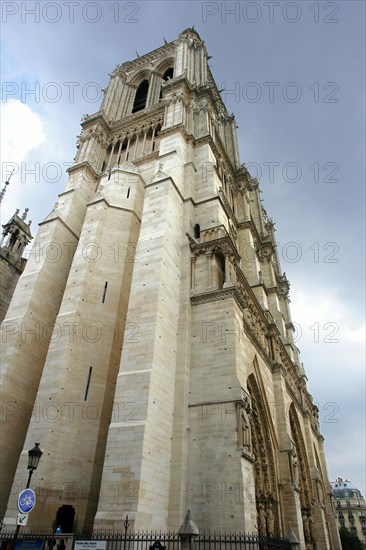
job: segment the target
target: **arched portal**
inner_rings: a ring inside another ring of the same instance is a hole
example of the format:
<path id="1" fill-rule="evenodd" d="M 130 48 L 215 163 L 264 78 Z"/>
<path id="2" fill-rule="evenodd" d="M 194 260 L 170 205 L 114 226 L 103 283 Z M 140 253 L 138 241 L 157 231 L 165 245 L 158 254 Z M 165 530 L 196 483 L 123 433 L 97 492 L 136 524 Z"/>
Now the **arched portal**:
<path id="1" fill-rule="evenodd" d="M 256 502 L 258 531 L 261 536 L 271 535 L 280 536 L 280 528 L 278 508 L 278 500 L 275 461 L 275 456 L 272 439 L 270 431 L 268 416 L 265 407 L 263 398 L 254 375 L 253 374 L 248 377 L 247 386 L 251 399 L 252 413 L 250 417 L 252 444 L 252 448 L 255 459 L 254 462 L 255 496 Z"/>
<path id="2" fill-rule="evenodd" d="M 292 471 L 293 481 L 299 486 L 300 492 L 300 498 L 303 527 L 305 542 L 309 547 L 313 546 L 315 541 L 314 530 L 314 521 L 312 516 L 314 500 L 312 492 L 312 487 L 310 471 L 305 445 L 300 424 L 297 415 L 293 402 L 289 409 L 289 417 L 291 430 L 291 434 L 294 445 L 292 464 Z"/>
<path id="3" fill-rule="evenodd" d="M 71 533 L 74 531 L 75 515 L 75 510 L 73 506 L 69 505 L 64 505 L 59 508 L 57 512 L 56 517 L 54 524 L 54 532 L 60 529 L 62 533 Z"/>

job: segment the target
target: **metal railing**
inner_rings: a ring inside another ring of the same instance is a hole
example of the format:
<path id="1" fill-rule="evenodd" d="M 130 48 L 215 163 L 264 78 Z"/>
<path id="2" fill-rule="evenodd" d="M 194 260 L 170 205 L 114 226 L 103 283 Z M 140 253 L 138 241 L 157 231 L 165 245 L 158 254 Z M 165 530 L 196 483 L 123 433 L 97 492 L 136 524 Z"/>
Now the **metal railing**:
<path id="1" fill-rule="evenodd" d="M 17 538 L 16 550 L 56 550 L 60 540 L 64 538 L 66 545 L 66 550 L 76 550 L 80 545 L 76 544 L 80 541 L 100 541 L 105 543 L 104 550 L 182 550 L 181 538 L 177 533 L 157 531 L 147 532 L 95 531 L 88 536 L 75 533 L 58 535 L 44 532 L 28 531 L 24 530 Z M 195 550 L 291 550 L 292 546 L 289 541 L 272 537 L 262 537 L 240 533 L 221 533 L 217 534 L 205 533 L 193 537 L 192 546 Z M 0 531 L 1 550 L 9 550 L 12 546 L 14 531 Z"/>

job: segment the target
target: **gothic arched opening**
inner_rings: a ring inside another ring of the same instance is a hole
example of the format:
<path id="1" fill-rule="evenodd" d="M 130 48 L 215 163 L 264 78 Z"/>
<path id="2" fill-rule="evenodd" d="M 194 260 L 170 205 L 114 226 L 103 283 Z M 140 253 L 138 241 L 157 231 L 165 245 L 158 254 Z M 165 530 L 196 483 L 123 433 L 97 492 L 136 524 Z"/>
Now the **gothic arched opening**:
<path id="1" fill-rule="evenodd" d="M 56 518 L 54 524 L 54 533 L 59 528 L 61 529 L 61 533 L 72 533 L 74 529 L 75 517 L 75 510 L 73 506 L 69 505 L 63 505 L 57 510 Z"/>
<path id="2" fill-rule="evenodd" d="M 19 236 L 19 231 L 17 228 L 11 235 L 10 237 L 8 246 L 9 250 L 12 250 L 14 247 L 17 240 Z"/>
<path id="3" fill-rule="evenodd" d="M 253 374 L 248 377 L 247 386 L 251 400 L 252 412 L 250 418 L 252 446 L 252 450 L 255 458 L 254 462 L 255 496 L 256 502 L 258 531 L 261 536 L 280 536 L 280 527 L 278 513 L 278 501 L 274 451 L 270 431 L 269 422 L 265 408 L 263 399 L 254 375 Z"/>
<path id="4" fill-rule="evenodd" d="M 218 289 L 222 289 L 225 282 L 225 256 L 221 253 L 219 253 L 215 255 L 217 260 L 218 280 Z"/>
<path id="5" fill-rule="evenodd" d="M 173 78 L 174 69 L 171 67 L 166 70 L 163 76 L 163 80 L 166 81 Z"/>
<path id="6" fill-rule="evenodd" d="M 133 106 L 132 113 L 134 113 L 144 109 L 146 105 L 147 96 L 149 87 L 149 81 L 145 78 L 140 84 L 137 89 Z"/>
<path id="7" fill-rule="evenodd" d="M 314 534 L 313 508 L 312 485 L 309 465 L 304 440 L 294 404 L 292 403 L 289 409 L 289 417 L 291 430 L 291 434 L 294 446 L 293 450 L 292 467 L 292 480 L 299 488 L 304 537 L 306 545 L 313 546 L 315 542 Z"/>
<path id="8" fill-rule="evenodd" d="M 123 160 L 124 156 L 126 156 L 126 153 L 128 141 L 127 136 L 122 143 L 119 155 L 117 159 L 117 164 L 119 165 Z"/>
<path id="9" fill-rule="evenodd" d="M 168 68 L 164 73 L 162 79 L 164 81 L 168 81 L 168 80 L 173 78 L 174 70 L 172 67 L 170 68 Z M 159 100 L 163 99 L 162 98 L 162 87 L 160 90 Z"/>
<path id="10" fill-rule="evenodd" d="M 157 150 L 160 141 L 160 137 L 159 134 L 162 128 L 161 124 L 160 124 L 156 127 L 155 131 L 154 140 L 152 146 L 152 150 L 153 152 Z"/>

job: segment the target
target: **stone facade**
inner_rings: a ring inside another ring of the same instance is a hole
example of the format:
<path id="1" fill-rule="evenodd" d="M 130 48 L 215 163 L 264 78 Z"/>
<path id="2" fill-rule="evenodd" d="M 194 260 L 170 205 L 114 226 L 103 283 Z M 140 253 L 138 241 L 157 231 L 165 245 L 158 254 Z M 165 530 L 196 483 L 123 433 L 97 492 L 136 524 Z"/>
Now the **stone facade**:
<path id="1" fill-rule="evenodd" d="M 7 406 L 2 440 L 3 480 L 15 480 L 3 489 L 4 523 L 15 523 L 17 490 L 26 479 L 26 449 L 39 441 L 45 454 L 33 479 L 40 497 L 27 525 L 33 528 L 49 528 L 56 523 L 71 531 L 77 521 L 81 529 L 119 529 L 126 513 L 133 529 L 178 529 L 189 508 L 199 530 L 243 531 L 297 537 L 301 547 L 339 548 L 317 409 L 306 387 L 306 378 L 294 340 L 288 300 L 289 282 L 279 266 L 273 223 L 261 206 L 258 183 L 239 161 L 234 116 L 227 113 L 207 63 L 208 55 L 204 44 L 194 29 L 187 29 L 175 41 L 114 69 L 99 112 L 83 118 L 75 164 L 69 171 L 69 181 L 51 213 L 41 225 L 32 253 L 2 327 L 5 332 L 3 399 Z M 25 325 L 28 331 L 6 332 L 9 319 Z"/>
<path id="2" fill-rule="evenodd" d="M 360 490 L 350 481 L 346 479 L 337 478 L 335 482 L 331 482 L 335 501 L 335 506 L 339 527 L 345 527 L 350 530 L 353 534 L 357 536 L 366 548 L 366 502 Z"/>

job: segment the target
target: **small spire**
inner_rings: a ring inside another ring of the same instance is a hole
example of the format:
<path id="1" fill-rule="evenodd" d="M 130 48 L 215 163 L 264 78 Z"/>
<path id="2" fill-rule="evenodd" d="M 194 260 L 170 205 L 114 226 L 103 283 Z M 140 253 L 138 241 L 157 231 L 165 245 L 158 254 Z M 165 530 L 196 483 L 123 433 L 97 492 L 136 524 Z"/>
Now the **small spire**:
<path id="1" fill-rule="evenodd" d="M 8 178 L 5 182 L 3 189 L 1 190 L 0 197 L 0 205 L 4 196 L 8 185 L 9 185 L 10 181 L 11 178 L 14 172 L 15 168 L 14 167 Z"/>
<path id="2" fill-rule="evenodd" d="M 164 43 L 166 46 L 168 43 L 165 37 L 163 37 Z"/>
<path id="3" fill-rule="evenodd" d="M 29 208 L 27 207 L 22 215 L 22 220 L 25 221 L 29 210 Z"/>
<path id="4" fill-rule="evenodd" d="M 199 535 L 199 531 L 198 528 L 193 520 L 191 516 L 190 510 L 188 510 L 185 517 L 184 521 L 179 530 L 178 533 L 181 537 L 183 535 L 190 536 L 195 535 Z"/>
<path id="5" fill-rule="evenodd" d="M 6 181 L 2 190 L 1 189 L 0 198 L 0 205 L 4 196 L 8 185 L 9 185 L 9 181 Z"/>

